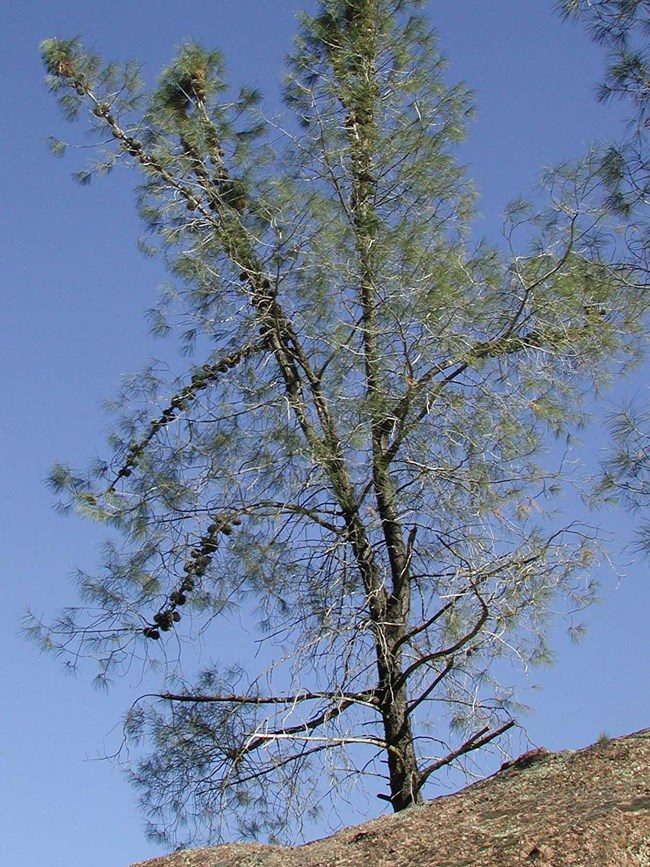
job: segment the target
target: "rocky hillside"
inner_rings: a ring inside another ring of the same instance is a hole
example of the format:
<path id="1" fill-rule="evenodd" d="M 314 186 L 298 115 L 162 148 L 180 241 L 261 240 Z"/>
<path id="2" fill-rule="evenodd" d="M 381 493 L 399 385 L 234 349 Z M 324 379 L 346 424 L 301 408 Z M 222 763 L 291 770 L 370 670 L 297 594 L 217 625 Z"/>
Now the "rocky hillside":
<path id="1" fill-rule="evenodd" d="M 340 832 L 328 838 L 295 848 L 249 844 L 234 844 L 199 850 L 187 850 L 138 864 L 133 867 L 347 867 L 526 867 L 532 865 L 587 867 L 650 867 L 650 728 L 640 732 L 578 751 L 551 754 L 543 750 L 533 751 L 506 765 L 496 774 L 453 795 L 446 796 L 397 815 L 390 815 Z"/>

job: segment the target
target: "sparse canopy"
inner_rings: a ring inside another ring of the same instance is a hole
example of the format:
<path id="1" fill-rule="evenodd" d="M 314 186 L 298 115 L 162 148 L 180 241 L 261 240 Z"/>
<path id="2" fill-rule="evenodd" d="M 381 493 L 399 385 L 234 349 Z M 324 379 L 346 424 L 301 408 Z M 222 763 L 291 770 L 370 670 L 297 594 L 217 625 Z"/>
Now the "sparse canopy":
<path id="1" fill-rule="evenodd" d="M 648 285 L 650 270 L 650 210 L 650 54 L 648 50 L 650 34 L 650 2 L 646 0 L 604 0 L 598 2 L 579 0 L 564 0 L 561 7 L 565 15 L 586 23 L 595 39 L 606 46 L 608 53 L 605 77 L 597 92 L 602 101 L 617 100 L 628 110 L 628 127 L 623 140 L 609 147 L 604 154 L 601 174 L 608 192 L 606 203 L 613 211 L 626 215 L 628 244 L 637 280 Z M 650 523 L 646 515 L 650 502 L 650 412 L 646 394 L 641 400 L 632 402 L 609 417 L 613 448 L 604 462 L 596 490 L 597 499 L 606 496 L 615 499 L 639 517 L 638 534 L 639 548 L 647 554 L 650 550 Z"/>
<path id="2" fill-rule="evenodd" d="M 606 152 L 601 173 L 610 191 L 609 205 L 634 220 L 637 225 L 642 218 L 646 226 L 642 239 L 637 239 L 636 251 L 647 271 L 649 238 L 647 228 L 647 209 L 650 193 L 650 169 L 648 159 L 648 131 L 650 123 L 650 55 L 647 50 L 650 33 L 650 0 L 561 0 L 560 8 L 565 16 L 586 23 L 593 38 L 606 47 L 608 53 L 604 81 L 598 86 L 597 96 L 604 102 L 619 100 L 630 109 L 628 135 L 624 141 L 610 147 Z"/>
<path id="3" fill-rule="evenodd" d="M 186 44 L 149 93 L 132 67 L 107 66 L 75 40 L 42 43 L 49 84 L 69 119 L 84 118 L 98 132 L 99 171 L 123 164 L 140 172 L 139 208 L 148 231 L 146 249 L 164 256 L 175 282 L 152 318 L 156 332 L 180 329 L 199 361 L 172 383 L 147 370 L 129 381 L 109 459 L 84 475 L 59 465 L 51 475 L 54 488 L 81 513 L 120 530 L 124 544 L 108 544 L 102 571 L 79 579 L 83 604 L 38 633 L 72 659 L 95 656 L 106 679 L 127 669 L 137 657 L 163 664 L 167 677 L 154 696 L 136 703 L 125 720 L 128 737 L 143 737 L 152 750 L 132 771 L 154 834 L 214 840 L 217 834 L 283 835 L 358 778 L 397 811 L 419 801 L 436 772 L 492 741 L 514 724 L 512 691 L 496 681 L 495 663 L 504 658 L 527 665 L 547 660 L 547 617 L 564 599 L 573 611 L 592 599 L 593 534 L 575 523 L 562 528 L 546 510 L 564 482 L 562 459 L 544 454 L 549 435 L 563 436 L 582 420 L 582 400 L 638 352 L 647 301 L 602 197 L 598 155 L 548 175 L 543 206 L 513 205 L 502 244 L 472 246 L 467 237 L 473 196 L 456 155 L 472 105 L 466 89 L 444 84 L 440 55 L 414 0 L 321 0 L 314 16 L 303 15 L 285 86 L 288 133 L 261 119 L 255 92 L 230 93 L 219 54 Z M 241 620 L 248 625 L 237 648 L 222 641 Z M 194 647 L 214 661 L 193 675 Z"/>

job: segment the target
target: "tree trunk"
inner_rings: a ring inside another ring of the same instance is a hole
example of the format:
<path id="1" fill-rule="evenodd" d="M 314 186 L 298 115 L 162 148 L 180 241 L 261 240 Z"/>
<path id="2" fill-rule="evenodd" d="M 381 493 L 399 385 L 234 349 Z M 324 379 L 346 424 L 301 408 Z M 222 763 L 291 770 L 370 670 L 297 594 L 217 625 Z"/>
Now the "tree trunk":
<path id="1" fill-rule="evenodd" d="M 421 803 L 422 799 L 420 794 L 418 764 L 407 706 L 407 690 L 406 683 L 394 688 L 402 674 L 401 649 L 392 652 L 386 651 L 384 642 L 391 641 L 393 648 L 396 640 L 394 635 L 389 638 L 383 629 L 376 643 L 378 659 L 380 710 L 382 716 L 385 740 L 387 747 L 387 762 L 389 771 L 390 801 L 394 811 L 398 812 L 416 803 Z"/>

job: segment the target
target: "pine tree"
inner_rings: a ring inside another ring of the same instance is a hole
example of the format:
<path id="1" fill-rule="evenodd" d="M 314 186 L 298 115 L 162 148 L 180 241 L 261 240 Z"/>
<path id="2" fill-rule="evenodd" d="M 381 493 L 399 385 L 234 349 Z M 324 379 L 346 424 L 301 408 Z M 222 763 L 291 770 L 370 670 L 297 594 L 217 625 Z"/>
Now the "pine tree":
<path id="1" fill-rule="evenodd" d="M 140 172 L 139 209 L 148 232 L 146 250 L 163 255 L 176 283 L 152 318 L 157 333 L 184 328 L 185 345 L 201 360 L 173 383 L 147 371 L 129 380 L 109 459 L 84 474 L 56 466 L 51 485 L 80 513 L 119 530 L 124 544 L 109 543 L 99 575 L 81 575 L 82 606 L 35 630 L 49 645 L 75 658 L 96 657 L 102 677 L 116 676 L 142 655 L 169 673 L 155 695 L 136 703 L 127 716 L 126 735 L 152 745 L 132 773 L 155 834 L 213 838 L 220 833 L 279 836 L 358 777 L 397 812 L 419 802 L 434 774 L 497 739 L 515 724 L 516 702 L 496 676 L 500 659 L 531 665 L 548 660 L 548 617 L 564 599 L 574 611 L 593 599 L 594 534 L 575 522 L 563 527 L 550 510 L 568 477 L 554 445 L 584 419 L 583 401 L 639 349 L 646 302 L 601 195 L 598 155 L 547 174 L 545 202 L 536 209 L 520 200 L 509 211 L 505 244 L 470 243 L 473 190 L 456 155 L 473 107 L 467 89 L 444 84 L 442 61 L 416 0 L 320 0 L 315 16 L 303 14 L 285 86 L 289 130 L 278 144 L 277 124 L 263 122 L 255 91 L 228 89 L 220 55 L 188 42 L 149 91 L 133 66 L 106 65 L 77 40 L 46 40 L 41 47 L 50 85 L 68 119 L 89 118 L 101 153 L 90 173 L 125 164 Z M 219 661 L 193 676 L 172 664 L 172 645 L 205 646 Z M 252 647 L 224 648 L 219 629 L 239 613 L 253 631 Z M 388 792 L 375 792 L 377 778 L 386 780 Z"/>

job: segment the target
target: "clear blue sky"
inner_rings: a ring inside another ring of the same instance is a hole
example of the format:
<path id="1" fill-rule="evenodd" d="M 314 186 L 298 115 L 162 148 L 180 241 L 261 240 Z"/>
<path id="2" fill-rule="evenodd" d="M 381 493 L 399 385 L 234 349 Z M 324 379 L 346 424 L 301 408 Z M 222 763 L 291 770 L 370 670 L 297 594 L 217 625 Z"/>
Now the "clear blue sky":
<path id="1" fill-rule="evenodd" d="M 120 741 L 113 729 L 139 689 L 136 680 L 106 694 L 94 691 L 88 678 L 67 679 L 56 663 L 19 637 L 19 620 L 27 607 L 50 614 L 76 601 L 70 575 L 76 566 L 92 567 L 100 537 L 87 525 L 55 515 L 44 480 L 55 459 L 68 459 L 79 465 L 103 451 L 107 423 L 99 404 L 114 394 L 120 374 L 138 369 L 147 357 L 171 351 L 150 339 L 143 316 L 164 276 L 160 265 L 141 258 L 136 249 L 138 229 L 127 176 L 115 176 L 80 189 L 69 178 L 79 166 L 78 154 L 56 162 L 42 144 L 48 134 L 70 135 L 43 84 L 37 46 L 42 37 L 79 35 L 110 58 L 139 57 L 152 77 L 184 37 L 192 36 L 225 51 L 232 81 L 257 85 L 267 94 L 270 114 L 277 110 L 277 84 L 301 0 L 194 0 L 190 3 L 68 0 L 25 0 L 5 3 L 0 11 L 2 132 L 2 338 L 0 350 L 4 381 L 0 432 L 3 456 L 1 501 L 3 630 L 0 634 L 0 858 L 10 867 L 121 867 L 161 852 L 145 840 L 131 790 L 118 771 L 93 758 Z M 620 114 L 595 103 L 593 92 L 603 57 L 580 29 L 560 23 L 549 0 L 430 0 L 429 12 L 450 62 L 449 80 L 465 79 L 476 89 L 479 114 L 463 156 L 483 193 L 480 233 L 497 235 L 504 202 L 532 188 L 542 167 L 579 154 L 590 140 L 620 132 Z M 614 736 L 650 726 L 650 701 L 647 685 L 649 591 L 645 564 L 631 565 L 620 588 L 609 570 L 602 571 L 604 604 L 588 613 L 589 637 L 577 647 L 568 643 L 561 623 L 556 633 L 557 667 L 532 674 L 524 700 L 534 708 L 527 725 L 532 742 L 556 749 L 584 746 L 605 730 Z M 610 512 L 595 517 L 607 523 L 617 547 L 628 538 L 628 518 Z M 590 433 L 585 448 L 596 450 L 600 441 Z"/>

